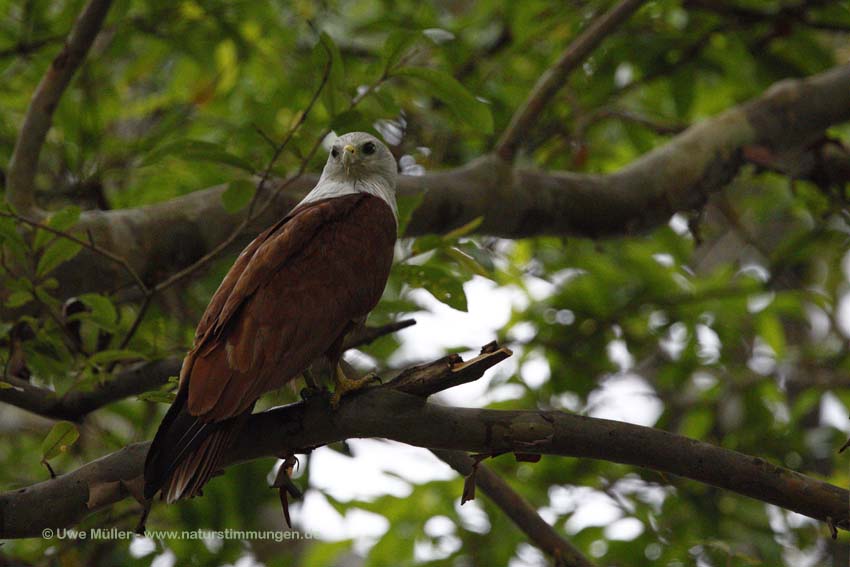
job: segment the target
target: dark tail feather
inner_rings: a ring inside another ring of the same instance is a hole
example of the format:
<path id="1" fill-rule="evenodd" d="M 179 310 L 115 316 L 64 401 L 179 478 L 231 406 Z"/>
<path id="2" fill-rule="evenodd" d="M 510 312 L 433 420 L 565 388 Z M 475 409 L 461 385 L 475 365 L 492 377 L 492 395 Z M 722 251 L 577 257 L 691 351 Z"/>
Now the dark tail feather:
<path id="1" fill-rule="evenodd" d="M 189 414 L 186 406 L 187 388 L 180 392 L 163 419 L 147 454 L 144 472 L 145 485 L 144 494 L 146 499 L 152 499 L 160 489 L 168 502 L 197 495 L 203 486 L 218 469 L 223 452 L 231 443 L 243 420 L 238 417 L 219 422 L 209 423 Z"/>

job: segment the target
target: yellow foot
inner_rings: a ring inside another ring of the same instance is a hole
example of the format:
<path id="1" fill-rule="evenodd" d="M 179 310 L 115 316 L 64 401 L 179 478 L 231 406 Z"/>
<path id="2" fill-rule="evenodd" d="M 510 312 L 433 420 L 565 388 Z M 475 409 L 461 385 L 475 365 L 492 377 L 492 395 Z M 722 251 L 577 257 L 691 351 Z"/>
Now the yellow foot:
<path id="1" fill-rule="evenodd" d="M 348 377 L 345 373 L 341 365 L 337 365 L 335 375 L 335 385 L 334 392 L 331 398 L 331 405 L 333 409 L 337 409 L 343 396 L 366 387 L 369 383 L 375 381 L 380 382 L 380 379 L 373 371 L 359 378 L 353 379 Z"/>

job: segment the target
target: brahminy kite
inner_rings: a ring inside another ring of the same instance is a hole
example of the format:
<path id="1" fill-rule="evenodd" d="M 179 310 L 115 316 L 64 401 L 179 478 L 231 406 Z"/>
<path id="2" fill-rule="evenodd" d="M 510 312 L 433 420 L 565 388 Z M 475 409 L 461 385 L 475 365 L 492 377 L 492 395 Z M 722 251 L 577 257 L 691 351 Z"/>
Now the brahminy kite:
<path id="1" fill-rule="evenodd" d="M 149 503 L 159 490 L 168 502 L 197 495 L 212 474 L 220 468 L 222 455 L 237 434 L 244 417 L 250 414 L 258 397 L 297 378 L 318 358 L 325 356 L 335 370 L 334 404 L 342 394 L 361 386 L 366 380 L 350 378 L 340 365 L 343 340 L 377 304 L 388 280 L 397 233 L 397 162 L 386 146 L 369 133 L 355 132 L 340 136 L 333 145 L 318 184 L 288 215 L 254 239 L 239 256 L 211 300 L 197 328 L 193 347 L 183 361 L 176 398 L 162 421 L 148 452 L 144 472 L 144 494 Z"/>

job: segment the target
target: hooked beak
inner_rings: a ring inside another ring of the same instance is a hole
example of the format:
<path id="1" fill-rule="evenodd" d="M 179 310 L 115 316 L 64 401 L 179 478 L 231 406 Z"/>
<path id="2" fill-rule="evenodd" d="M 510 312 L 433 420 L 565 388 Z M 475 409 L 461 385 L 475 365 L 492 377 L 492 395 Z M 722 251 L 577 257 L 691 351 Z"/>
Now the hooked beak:
<path id="1" fill-rule="evenodd" d="M 354 146 L 348 143 L 343 149 L 342 161 L 347 175 L 350 174 L 350 170 L 353 162 L 356 156 L 355 153 L 356 150 Z"/>

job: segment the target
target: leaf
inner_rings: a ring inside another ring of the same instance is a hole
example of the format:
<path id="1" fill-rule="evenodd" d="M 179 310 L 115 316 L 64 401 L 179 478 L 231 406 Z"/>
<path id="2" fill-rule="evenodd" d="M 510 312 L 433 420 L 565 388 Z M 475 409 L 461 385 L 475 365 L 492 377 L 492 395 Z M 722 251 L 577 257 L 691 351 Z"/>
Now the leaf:
<path id="1" fill-rule="evenodd" d="M 444 250 L 445 254 L 447 255 L 464 269 L 472 274 L 478 275 L 487 278 L 491 278 L 490 273 L 472 257 L 456 247 L 449 247 Z"/>
<path id="2" fill-rule="evenodd" d="M 103 350 L 96 353 L 89 357 L 89 363 L 97 365 L 101 365 L 119 361 L 129 360 L 146 359 L 144 355 L 136 351 L 125 349 L 111 349 L 109 350 Z"/>
<path id="3" fill-rule="evenodd" d="M 41 444 L 43 462 L 52 458 L 66 451 L 69 446 L 74 444 L 79 437 L 79 431 L 74 423 L 67 421 L 58 421 L 52 428 Z"/>
<path id="4" fill-rule="evenodd" d="M 257 185 L 248 179 L 239 179 L 229 183 L 227 188 L 222 194 L 222 204 L 226 211 L 232 214 L 237 212 L 247 206 L 251 201 L 256 191 Z"/>
<path id="5" fill-rule="evenodd" d="M 384 72 L 390 74 L 394 68 L 420 36 L 417 32 L 405 30 L 398 30 L 389 34 L 383 46 L 381 57 L 382 59 Z"/>
<path id="6" fill-rule="evenodd" d="M 413 244 L 411 252 L 414 257 L 439 247 L 445 243 L 439 235 L 425 235 L 416 239 Z"/>
<path id="7" fill-rule="evenodd" d="M 137 396 L 138 400 L 157 403 L 172 404 L 176 396 L 176 393 L 172 391 L 154 390 L 149 392 L 145 392 Z"/>
<path id="8" fill-rule="evenodd" d="M 356 110 L 349 110 L 338 114 L 331 120 L 330 127 L 335 131 L 340 132 L 361 131 L 368 127 L 369 121 L 361 113 Z"/>
<path id="9" fill-rule="evenodd" d="M 225 150 L 221 145 L 205 141 L 189 139 L 183 139 L 159 147 L 149 154 L 142 164 L 144 166 L 150 165 L 168 156 L 180 158 L 189 161 L 206 161 L 228 165 L 254 173 L 254 167 L 247 161 Z"/>
<path id="10" fill-rule="evenodd" d="M 485 134 L 493 133 L 493 120 L 489 106 L 478 100 L 459 82 L 448 74 L 434 69 L 419 67 L 404 67 L 393 72 L 394 76 L 410 77 L 425 82 L 431 87 L 433 95 L 445 103 L 459 119 Z"/>
<path id="11" fill-rule="evenodd" d="M 480 226 L 484 219 L 484 216 L 479 216 L 459 227 L 452 230 L 444 235 L 444 239 L 449 240 L 453 240 L 467 235 L 475 231 Z"/>
<path id="12" fill-rule="evenodd" d="M 454 40 L 455 36 L 452 32 L 439 28 L 429 28 L 422 31 L 423 34 L 436 44 L 442 44 Z"/>
<path id="13" fill-rule="evenodd" d="M 145 392 L 137 396 L 137 399 L 144 401 L 159 403 L 171 404 L 174 400 L 176 396 L 176 391 L 179 381 L 178 376 L 171 376 L 167 382 L 157 389 Z"/>
<path id="14" fill-rule="evenodd" d="M 63 263 L 75 257 L 82 247 L 80 244 L 64 238 L 59 238 L 52 243 L 45 249 L 38 262 L 36 272 L 36 276 L 43 276 L 49 273 Z"/>
<path id="15" fill-rule="evenodd" d="M 7 389 L 11 389 L 15 388 L 15 386 L 7 382 L 1 381 L 0 382 L 0 390 Z"/>
<path id="16" fill-rule="evenodd" d="M 695 99 L 696 81 L 694 81 L 692 73 L 684 71 L 676 74 L 671 77 L 670 82 L 671 93 L 673 100 L 677 118 L 682 119 L 687 119 Z"/>
<path id="17" fill-rule="evenodd" d="M 398 233 L 403 236 L 411 219 L 414 212 L 424 200 L 425 192 L 421 192 L 414 195 L 400 195 L 397 200 L 399 217 L 398 220 L 399 224 Z"/>
<path id="18" fill-rule="evenodd" d="M 462 311 L 467 311 L 467 300 L 462 283 L 454 274 L 440 267 L 429 265 L 415 265 L 403 264 L 397 267 L 400 274 L 405 282 L 413 287 L 422 288 L 430 293 L 438 300 L 455 309 Z"/>
<path id="19" fill-rule="evenodd" d="M 12 293 L 6 298 L 5 305 L 9 308 L 15 308 L 20 307 L 30 302 L 33 298 L 33 294 L 29 291 L 20 290 Z"/>
<path id="20" fill-rule="evenodd" d="M 65 232 L 77 223 L 81 213 L 81 209 L 76 206 L 68 206 L 51 214 L 45 224 L 47 226 L 61 232 Z M 43 230 L 38 230 L 33 245 L 36 250 L 41 250 L 52 238 L 63 238 L 50 232 Z"/>
<path id="21" fill-rule="evenodd" d="M 78 298 L 89 307 L 92 311 L 88 314 L 88 318 L 95 322 L 99 326 L 107 330 L 114 330 L 116 325 L 117 317 L 117 311 L 110 299 L 99 294 L 90 293 L 81 295 Z"/>
<path id="22" fill-rule="evenodd" d="M 497 270 L 489 251 L 479 246 L 478 243 L 472 240 L 466 240 L 465 242 L 459 243 L 454 247 L 474 260 L 476 264 L 482 268 L 487 273 L 487 277 L 492 278 L 492 274 Z"/>
<path id="23" fill-rule="evenodd" d="M 344 87 L 344 80 L 345 76 L 344 65 L 342 57 L 338 47 L 331 37 L 325 32 L 321 32 L 320 37 L 320 41 L 328 56 L 331 66 L 326 84 L 322 94 L 325 105 L 328 111 L 332 116 L 337 114 L 347 102 L 341 92 Z"/>
<path id="24" fill-rule="evenodd" d="M 26 249 L 26 242 L 20 233 L 15 219 L 6 217 L 0 217 L 0 242 L 11 248 L 16 252 L 24 253 Z M 24 258 L 27 257 L 23 255 L 20 257 Z"/>
<path id="25" fill-rule="evenodd" d="M 785 336 L 783 328 L 779 318 L 772 313 L 768 312 L 762 312 L 757 320 L 757 327 L 758 333 L 771 348 L 778 359 L 784 357 L 785 347 Z"/>

